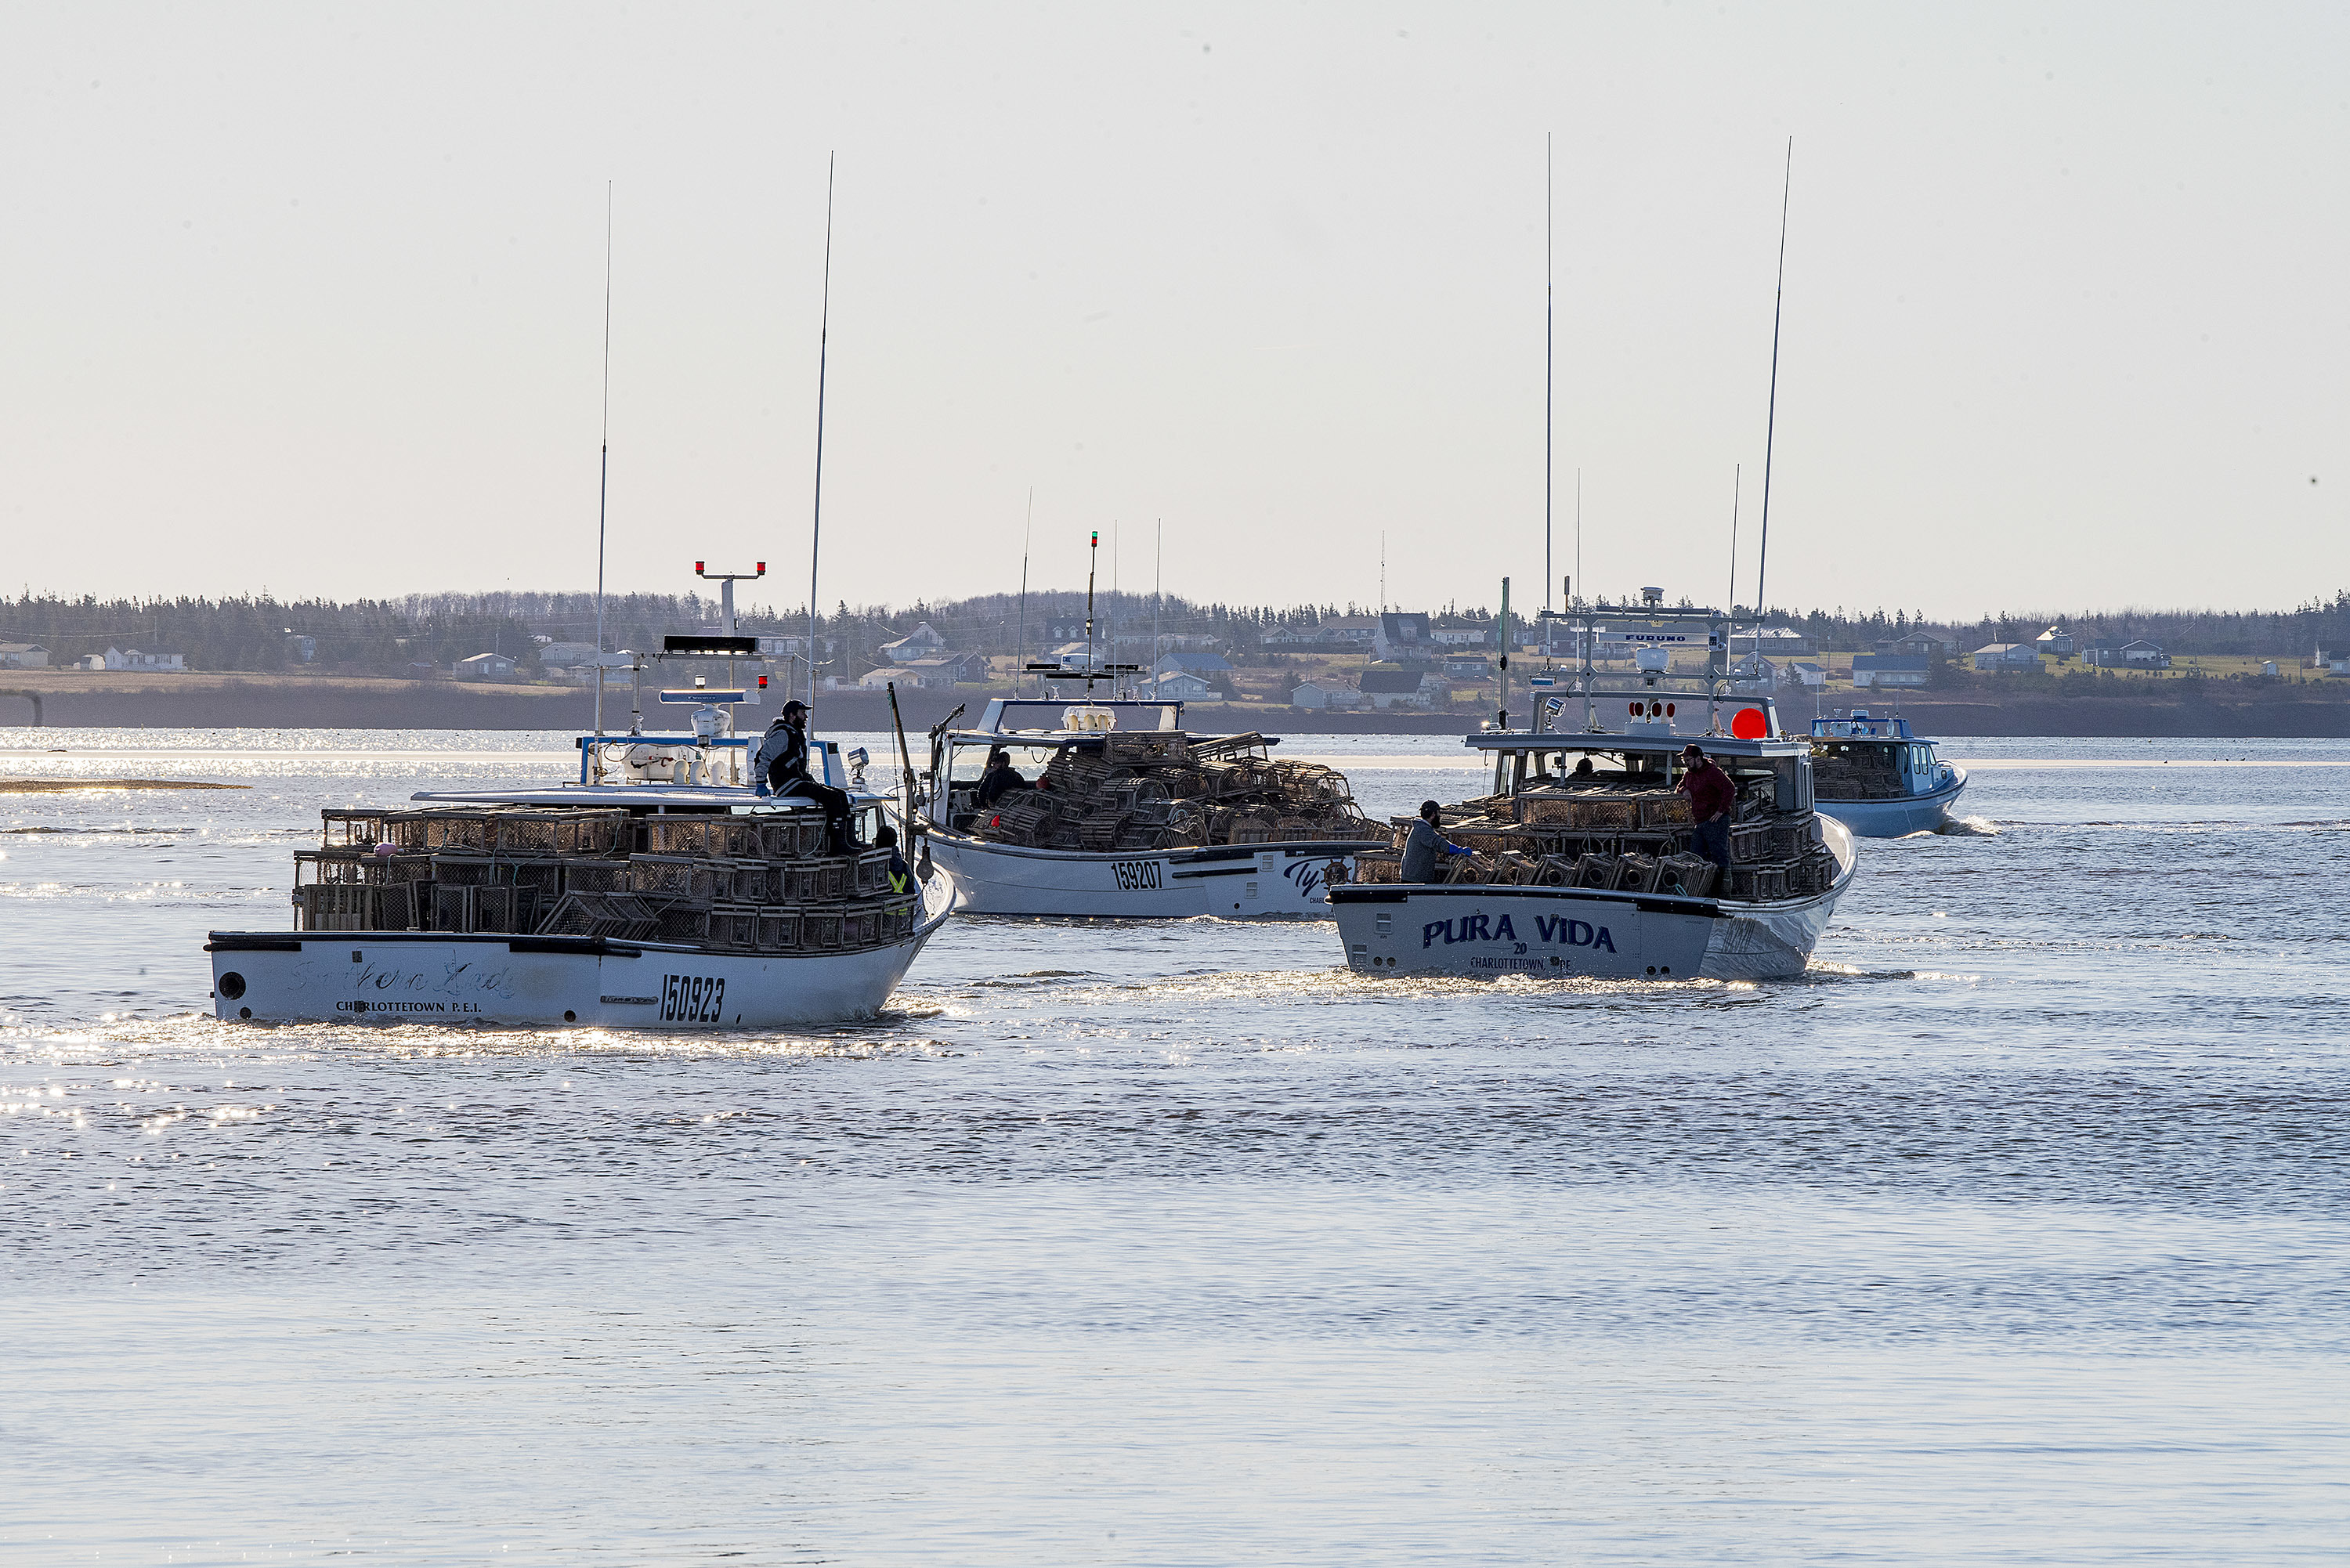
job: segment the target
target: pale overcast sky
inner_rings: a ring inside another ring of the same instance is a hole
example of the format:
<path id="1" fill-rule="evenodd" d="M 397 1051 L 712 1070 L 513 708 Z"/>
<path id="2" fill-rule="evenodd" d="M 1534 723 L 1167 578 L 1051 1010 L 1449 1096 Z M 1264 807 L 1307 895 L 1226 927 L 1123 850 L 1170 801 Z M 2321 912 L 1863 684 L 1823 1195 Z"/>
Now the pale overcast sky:
<path id="1" fill-rule="evenodd" d="M 682 590 L 693 558 L 770 562 L 777 604 L 805 600 L 827 153 L 838 151 L 822 599 L 863 603 L 1015 588 L 1031 486 L 1037 585 L 1081 586 L 1085 530 L 1121 524 L 1123 587 L 1149 587 L 1153 521 L 1165 519 L 1169 590 L 1246 602 L 1374 600 L 1384 532 L 1390 602 L 1539 600 L 1544 572 L 1544 136 L 1556 136 L 1555 570 L 1571 570 L 1577 469 L 1583 472 L 1586 587 L 1725 595 L 1733 468 L 1744 464 L 1742 599 L 1752 593 L 1784 138 L 1794 136 L 1769 598 L 1972 617 L 1995 607 L 2282 606 L 2350 584 L 2349 9 L 2337 5 L 16 5 L 0 21 L 0 524 L 7 591 L 337 597 L 593 584 L 606 180 L 617 188 L 609 517 L 614 586 Z"/>

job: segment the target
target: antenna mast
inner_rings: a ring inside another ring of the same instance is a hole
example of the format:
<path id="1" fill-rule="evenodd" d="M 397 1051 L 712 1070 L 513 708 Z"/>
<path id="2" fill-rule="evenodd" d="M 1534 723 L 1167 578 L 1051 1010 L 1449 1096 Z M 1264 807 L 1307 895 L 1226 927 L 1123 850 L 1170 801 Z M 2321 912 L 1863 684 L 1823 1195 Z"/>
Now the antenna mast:
<path id="1" fill-rule="evenodd" d="M 602 707 L 604 691 L 606 530 L 608 487 L 608 419 L 610 317 L 613 235 L 613 183 L 608 180 L 608 218 L 605 292 L 597 575 L 597 653 L 594 729 L 599 742 L 603 734 Z M 601 779 L 601 759 L 599 747 L 595 773 Z"/>
<path id="2" fill-rule="evenodd" d="M 1550 595 L 1553 579 L 1552 527 L 1555 352 L 1554 182 L 1551 134 L 1545 136 L 1545 385 L 1544 433 L 1544 611 L 1553 607 Z M 1545 624 L 1545 645 L 1547 653 L 1549 627 Z"/>
<path id="3" fill-rule="evenodd" d="M 1095 618 L 1095 587 L 1098 549 L 1098 530 L 1093 530 L 1089 535 L 1089 555 L 1086 627 L 1087 638 L 1087 664 L 1089 671 L 1097 667 L 1094 650 Z M 1091 683 L 1087 687 L 1087 698 L 1091 696 Z"/>
<path id="4" fill-rule="evenodd" d="M 1754 642 L 1754 651 L 1759 661 L 1767 566 L 1768 521 L 1771 495 L 1772 461 L 1775 432 L 1775 389 L 1779 354 L 1788 210 L 1792 181 L 1792 134 L 1788 139 L 1785 176 L 1783 190 L 1783 223 L 1774 306 L 1769 402 L 1766 419 L 1766 456 L 1762 499 Z"/>
<path id="5" fill-rule="evenodd" d="M 835 161 L 837 153 L 831 153 L 827 161 L 827 192 L 822 300 L 820 317 L 819 377 L 815 458 L 814 505 L 812 520 L 808 643 L 807 647 L 808 701 L 813 710 L 816 689 L 817 607 L 817 571 L 820 547 L 821 493 L 826 384 L 828 350 L 828 304 Z"/>
<path id="6" fill-rule="evenodd" d="M 1024 620 L 1030 552 L 1030 542 L 1033 532 L 1033 504 L 1034 491 L 1032 485 L 1029 491 L 1027 507 L 1027 519 L 1024 528 L 1024 547 L 1019 608 L 1019 621 L 1015 643 L 1014 697 L 1022 695 L 1021 666 L 1024 659 Z"/>
<path id="7" fill-rule="evenodd" d="M 1735 611 L 1735 584 L 1737 573 L 1737 547 L 1740 511 L 1740 489 L 1742 477 L 1742 465 L 1734 465 L 1732 535 L 1731 543 L 1731 564 L 1728 607 L 1733 618 Z"/>

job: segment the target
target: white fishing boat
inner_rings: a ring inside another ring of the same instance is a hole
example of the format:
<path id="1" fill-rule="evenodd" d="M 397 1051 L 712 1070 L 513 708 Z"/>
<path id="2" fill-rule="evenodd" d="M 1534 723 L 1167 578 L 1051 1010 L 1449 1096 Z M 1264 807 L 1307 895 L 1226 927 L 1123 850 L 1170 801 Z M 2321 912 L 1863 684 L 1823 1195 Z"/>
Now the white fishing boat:
<path id="1" fill-rule="evenodd" d="M 740 784 L 676 782 L 677 774 L 709 770 L 713 749 L 691 735 L 603 741 L 621 756 L 604 781 L 504 790 L 419 793 L 409 811 L 327 810 L 322 847 L 296 853 L 296 929 L 211 933 L 215 1016 L 254 1023 L 472 1023 L 515 1027 L 771 1028 L 829 1023 L 873 1016 L 956 904 L 951 882 L 935 874 L 920 898 L 888 888 L 889 850 L 868 847 L 886 814 L 880 796 L 852 791 L 857 844 L 849 854 L 829 854 L 823 815 L 808 802 L 762 800 Z M 840 761 L 828 742 L 816 742 L 837 782 Z M 599 748 L 596 737 L 581 737 L 583 760 Z"/>
<path id="2" fill-rule="evenodd" d="M 1666 609 L 1656 604 L 1571 610 L 1584 659 L 1565 698 L 1544 701 L 1535 716 L 1543 723 L 1580 698 L 1583 727 L 1472 734 L 1466 743 L 1495 760 L 1493 793 L 1445 812 L 1444 835 L 1473 854 L 1444 862 L 1439 882 L 1404 883 L 1397 852 L 1357 856 L 1356 879 L 1327 893 L 1350 970 L 1366 974 L 1687 980 L 1766 980 L 1802 972 L 1857 866 L 1851 833 L 1814 809 L 1810 742 L 1782 732 L 1772 703 L 1723 701 L 1726 623 L 1717 611 Z M 1726 870 L 1691 853 L 1693 827 L 1686 797 L 1678 793 L 1681 749 L 1695 740 L 1737 788 Z M 1667 657 L 1642 658 L 1634 686 L 1604 693 L 1588 650 L 1609 635 L 1650 649 L 1703 649 L 1703 672 L 1676 676 Z"/>
<path id="3" fill-rule="evenodd" d="M 1391 834 L 1356 809 L 1345 776 L 1317 764 L 1269 760 L 1279 738 L 1253 734 L 1196 737 L 1181 728 L 1182 702 L 1125 700 L 1080 702 L 1012 699 L 991 701 L 976 728 L 935 730 L 921 794 L 921 826 L 934 860 L 951 876 L 967 911 L 976 914 L 1112 918 L 1329 916 L 1322 891 L 1333 874 L 1343 879 L 1356 852 L 1384 846 Z M 982 779 L 989 755 L 1001 750 L 1023 785 L 983 803 Z"/>
<path id="4" fill-rule="evenodd" d="M 1877 718 L 1858 709 L 1848 715 L 1814 720 L 1810 732 L 1819 811 L 1838 820 L 1862 837 L 1895 837 L 1939 829 L 1947 821 L 1968 781 L 1965 770 L 1938 757 L 1936 742 L 1915 737 L 1906 718 Z"/>

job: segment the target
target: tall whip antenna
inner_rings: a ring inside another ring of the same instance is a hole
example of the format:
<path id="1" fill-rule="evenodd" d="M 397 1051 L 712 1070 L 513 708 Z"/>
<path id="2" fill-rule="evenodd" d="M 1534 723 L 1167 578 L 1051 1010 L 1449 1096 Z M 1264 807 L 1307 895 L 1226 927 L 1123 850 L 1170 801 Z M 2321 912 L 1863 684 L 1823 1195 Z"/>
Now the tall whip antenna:
<path id="1" fill-rule="evenodd" d="M 1792 134 L 1788 139 L 1785 180 L 1783 189 L 1783 223 L 1774 306 L 1773 345 L 1768 413 L 1766 417 L 1766 456 L 1762 500 L 1755 622 L 1754 650 L 1759 660 L 1767 567 L 1768 522 L 1772 486 L 1772 460 L 1775 431 L 1775 388 L 1779 357 L 1781 315 L 1783 296 L 1783 276 L 1789 198 L 1792 191 Z"/>
<path id="2" fill-rule="evenodd" d="M 1033 507 L 1034 489 L 1031 485 L 1028 494 L 1026 523 L 1024 527 L 1024 548 L 1020 596 L 1018 630 L 1016 634 L 1014 671 L 1015 697 L 1023 695 L 1022 687 L 1024 677 L 1021 672 L 1024 659 L 1024 621 L 1030 553 L 1030 543 L 1033 533 Z"/>
<path id="3" fill-rule="evenodd" d="M 613 182 L 608 180 L 608 218 L 605 289 L 597 579 L 597 655 L 594 729 L 599 742 L 603 733 L 602 708 L 604 692 L 606 535 L 608 481 L 608 433 L 609 369 L 613 234 Z M 600 778 L 601 768 L 599 749 L 597 774 Z"/>
<path id="4" fill-rule="evenodd" d="M 1554 578 L 1552 551 L 1552 484 L 1555 358 L 1554 189 L 1551 134 L 1545 133 L 1545 394 L 1544 426 L 1544 527 L 1545 556 L 1544 608 L 1547 611 L 1553 607 L 1550 596 Z"/>
<path id="5" fill-rule="evenodd" d="M 1742 477 L 1742 464 L 1734 466 L 1732 534 L 1731 544 L 1731 563 L 1728 607 L 1731 614 L 1735 615 L 1735 584 L 1738 566 L 1737 550 L 1740 514 L 1740 488 Z"/>
<path id="6" fill-rule="evenodd" d="M 828 354 L 828 306 L 835 162 L 837 155 L 828 153 L 827 213 L 820 330 L 818 404 L 816 413 L 814 499 L 811 538 L 811 583 L 808 610 L 808 701 L 813 711 L 816 688 L 817 606 L 817 575 L 821 517 L 821 493 L 827 365 Z"/>

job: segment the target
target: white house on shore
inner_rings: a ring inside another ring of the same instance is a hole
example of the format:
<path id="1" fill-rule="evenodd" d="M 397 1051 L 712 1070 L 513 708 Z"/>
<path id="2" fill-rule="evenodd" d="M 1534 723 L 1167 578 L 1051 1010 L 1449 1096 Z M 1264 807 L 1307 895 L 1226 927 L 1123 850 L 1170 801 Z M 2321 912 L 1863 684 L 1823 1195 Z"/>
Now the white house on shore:
<path id="1" fill-rule="evenodd" d="M 1434 706 L 1437 694 L 1442 688 L 1441 680 L 1432 669 L 1368 670 L 1361 675 L 1359 691 L 1374 709 L 1384 711 L 1396 708 L 1430 709 Z"/>
<path id="2" fill-rule="evenodd" d="M 946 651 L 946 639 L 925 621 L 905 636 L 880 645 L 879 653 L 893 664 L 910 664 L 917 660 L 939 656 Z"/>
<path id="3" fill-rule="evenodd" d="M 183 656 L 177 653 L 148 653 L 136 649 L 120 649 L 109 647 L 102 657 L 103 668 L 109 670 L 145 672 L 162 671 L 181 671 L 185 670 Z"/>
<path id="4" fill-rule="evenodd" d="M 494 651 L 474 655 L 456 662 L 454 672 L 459 679 L 476 680 L 506 680 L 512 679 L 515 669 L 515 660 Z"/>
<path id="5" fill-rule="evenodd" d="M 1220 697 L 1220 691 L 1201 675 L 1181 670 L 1174 670 L 1159 675 L 1149 687 L 1151 695 L 1174 701 L 1204 701 Z"/>
<path id="6" fill-rule="evenodd" d="M 1302 682 L 1292 691 L 1292 706 L 1306 710 L 1350 711 L 1361 708 L 1366 701 L 1362 692 L 1351 686 L 1335 681 L 1306 680 Z"/>
<path id="7" fill-rule="evenodd" d="M 49 654 L 46 648 L 36 643 L 0 643 L 0 668 L 21 669 L 40 669 L 48 667 Z"/>
<path id="8" fill-rule="evenodd" d="M 1930 679 L 1930 660 L 1923 655 L 1858 654 L 1852 660 L 1852 683 L 1856 689 L 1904 687 L 1923 688 Z M 2030 662 L 2037 666 L 2036 654 Z"/>

